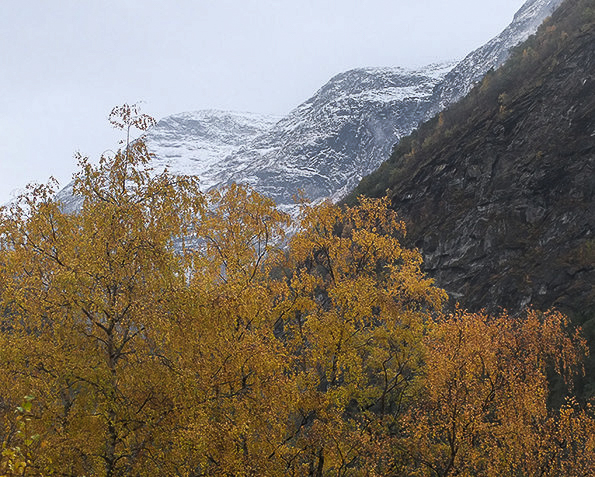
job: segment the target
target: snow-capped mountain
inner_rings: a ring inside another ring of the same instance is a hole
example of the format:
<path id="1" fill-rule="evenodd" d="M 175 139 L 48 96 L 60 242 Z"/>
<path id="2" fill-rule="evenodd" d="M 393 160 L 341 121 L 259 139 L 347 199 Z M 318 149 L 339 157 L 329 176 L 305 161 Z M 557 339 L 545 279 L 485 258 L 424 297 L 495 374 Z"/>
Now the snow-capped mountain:
<path id="1" fill-rule="evenodd" d="M 167 167 L 169 171 L 175 174 L 199 175 L 203 189 L 207 189 L 217 184 L 214 179 L 224 172 L 225 163 L 224 159 L 269 130 L 282 118 L 275 116 L 267 116 L 250 113 L 228 112 L 211 110 L 174 114 L 161 120 L 151 131 L 147 139 L 151 151 L 156 157 L 152 165 L 157 171 Z"/>
<path id="2" fill-rule="evenodd" d="M 234 181 L 248 184 L 274 199 L 285 210 L 293 208 L 295 194 L 301 189 L 311 201 L 326 198 L 339 199 L 355 186 L 361 178 L 374 170 L 388 157 L 393 146 L 401 137 L 408 134 L 421 122 L 466 94 L 487 71 L 502 64 L 508 56 L 510 49 L 534 33 L 545 17 L 549 16 L 562 0 L 528 0 L 515 15 L 513 21 L 501 34 L 470 54 L 460 64 L 439 64 L 413 71 L 400 68 L 364 68 L 348 71 L 335 76 L 312 97 L 276 123 L 273 118 L 253 115 L 208 111 L 181 114 L 164 118 L 148 136 L 148 146 L 158 157 L 157 166 L 168 165 L 170 170 L 198 175 L 205 189 Z"/>
<path id="3" fill-rule="evenodd" d="M 513 20 L 502 32 L 487 43 L 472 52 L 447 74 L 442 83 L 436 87 L 432 101 L 432 105 L 425 116 L 428 119 L 466 95 L 479 80 L 491 69 L 495 69 L 502 65 L 509 56 L 512 48 L 527 39 L 530 35 L 534 34 L 544 19 L 551 15 L 563 0 L 528 0 L 515 14 Z"/>
<path id="4" fill-rule="evenodd" d="M 195 175 L 200 177 L 201 187 L 203 191 L 220 184 L 216 180 L 225 165 L 224 159 L 255 138 L 271 129 L 282 118 L 275 116 L 268 116 L 250 113 L 204 110 L 171 115 L 161 120 L 151 130 L 147 137 L 147 143 L 151 152 L 155 155 L 151 165 L 155 172 L 160 172 L 166 168 L 173 174 Z M 70 212 L 77 210 L 83 202 L 73 194 L 73 183 L 71 182 L 59 192 L 57 197 L 63 204 L 63 210 Z"/>
<path id="5" fill-rule="evenodd" d="M 386 158 L 395 142 L 414 128 L 422 117 L 434 87 L 453 65 L 434 65 L 414 72 L 398 68 L 367 68 L 352 70 L 335 76 L 311 98 L 299 106 L 268 131 L 225 158 L 224 165 L 216 178 L 216 183 L 242 182 L 271 197 L 283 208 L 291 208 L 295 202 L 294 198 L 301 189 L 309 199 L 339 198 L 355 186 L 363 176 L 371 172 Z"/>
<path id="6" fill-rule="evenodd" d="M 402 136 L 408 135 L 417 125 L 467 93 L 486 72 L 502 64 L 509 55 L 510 49 L 534 33 L 545 17 L 549 16 L 563 0 L 528 0 L 516 14 L 512 22 L 501 34 L 470 54 L 461 63 L 437 64 L 414 70 L 399 68 L 359 68 L 336 75 L 309 99 L 282 118 L 245 113 L 222 112 L 212 110 L 178 114 L 164 118 L 149 132 L 147 139 L 149 150 L 157 155 L 153 165 L 157 171 L 167 167 L 171 172 L 197 175 L 200 179 L 203 190 L 232 182 L 249 184 L 258 191 L 274 199 L 283 210 L 293 210 L 299 189 L 312 201 L 328 198 L 339 200 L 358 184 L 361 178 L 374 170 L 389 157 L 392 148 Z M 78 206 L 70 196 L 72 189 L 68 186 L 59 194 L 68 209 Z"/>

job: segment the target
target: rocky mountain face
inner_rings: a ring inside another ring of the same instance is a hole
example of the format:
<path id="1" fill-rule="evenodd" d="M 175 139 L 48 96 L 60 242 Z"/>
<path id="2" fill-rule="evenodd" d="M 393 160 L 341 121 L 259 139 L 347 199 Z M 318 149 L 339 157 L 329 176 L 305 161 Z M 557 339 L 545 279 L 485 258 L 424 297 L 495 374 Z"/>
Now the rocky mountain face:
<path id="1" fill-rule="evenodd" d="M 311 98 L 282 119 L 271 131 L 257 138 L 244 149 L 225 159 L 231 173 L 221 175 L 218 180 L 223 183 L 232 181 L 247 183 L 275 200 L 281 207 L 291 208 L 300 188 L 310 200 L 341 197 L 356 186 L 363 176 L 373 171 L 390 153 L 392 146 L 401 136 L 409 133 L 420 121 L 434 87 L 453 65 L 433 65 L 417 71 L 406 70 L 399 68 L 373 68 L 351 70 L 333 78 Z"/>
<path id="2" fill-rule="evenodd" d="M 566 0 L 537 34 L 522 45 L 502 68 L 486 77 L 468 96 L 401 142 L 387 163 L 361 183 L 355 193 L 383 195 L 388 188 L 393 205 L 409 223 L 409 241 L 423 251 L 426 270 L 452 296 L 471 308 L 487 307 L 494 310 L 501 306 L 517 312 L 529 304 L 541 309 L 556 306 L 572 314 L 593 313 L 595 302 L 595 206 L 593 199 L 595 180 L 595 11 L 591 0 Z"/>
<path id="3" fill-rule="evenodd" d="M 156 167 L 167 166 L 172 170 L 200 176 L 205 189 L 234 181 L 248 184 L 276 201 L 282 209 L 292 210 L 296 194 L 301 190 L 313 201 L 328 198 L 339 200 L 355 187 L 361 178 L 374 170 L 389 156 L 394 144 L 417 127 L 418 123 L 465 94 L 490 69 L 502 63 L 512 47 L 534 32 L 543 19 L 551 13 L 561 0 L 528 0 L 502 34 L 469 55 L 460 64 L 433 65 L 414 71 L 397 68 L 365 68 L 352 70 L 335 76 L 312 97 L 280 120 L 255 115 L 209 111 L 186 113 L 163 118 L 148 136 L 149 147 L 157 156 Z"/>

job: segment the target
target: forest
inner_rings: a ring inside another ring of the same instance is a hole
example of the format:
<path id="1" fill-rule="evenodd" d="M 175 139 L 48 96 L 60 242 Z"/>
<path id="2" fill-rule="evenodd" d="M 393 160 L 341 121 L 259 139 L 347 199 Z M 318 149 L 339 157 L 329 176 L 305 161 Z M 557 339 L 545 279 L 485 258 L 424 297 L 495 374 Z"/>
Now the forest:
<path id="1" fill-rule="evenodd" d="M 79 212 L 66 214 L 55 197 L 53 184 L 32 186 L 15 202 L 0 211 L 0 476 L 400 476 L 484 475 L 489 476 L 595 476 L 595 417 L 591 405 L 573 397 L 573 381 L 580 376 L 587 348 L 581 334 L 560 312 L 531 310 L 519 317 L 445 309 L 447 294 L 422 273 L 420 251 L 401 246 L 407 229 L 386 198 L 363 198 L 351 206 L 303 203 L 298 220 L 278 211 L 272 201 L 236 184 L 204 194 L 196 178 L 150 171 L 151 155 L 141 139 L 125 142 L 116 154 L 103 156 L 97 165 L 80 156 L 73 192 L 83 201 Z M 109 120 L 128 137 L 133 130 L 146 131 L 154 121 L 131 106 L 116 107 Z M 552 397 L 553 382 L 567 395 Z"/>

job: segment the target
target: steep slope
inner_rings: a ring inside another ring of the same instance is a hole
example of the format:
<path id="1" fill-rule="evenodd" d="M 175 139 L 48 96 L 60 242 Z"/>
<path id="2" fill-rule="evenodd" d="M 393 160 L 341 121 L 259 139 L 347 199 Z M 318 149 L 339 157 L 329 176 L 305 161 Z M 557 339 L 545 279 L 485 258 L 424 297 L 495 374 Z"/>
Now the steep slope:
<path id="1" fill-rule="evenodd" d="M 537 34 L 519 47 L 503 67 L 485 78 L 466 98 L 421 127 L 412 136 L 403 139 L 389 160 L 378 171 L 364 179 L 350 199 L 357 194 L 382 195 L 389 188 L 393 205 L 409 222 L 409 240 L 423 251 L 427 271 L 455 297 L 471 308 L 503 306 L 517 311 L 529 304 L 542 308 L 554 305 L 575 313 L 593 312 L 595 305 L 595 242 L 592 237 L 595 221 L 594 189 L 595 131 L 595 13 L 592 0 L 566 0 Z"/>
<path id="2" fill-rule="evenodd" d="M 157 155 L 154 165 L 158 171 L 166 166 L 173 172 L 192 174 L 200 177 L 203 190 L 231 182 L 247 183 L 276 200 L 282 209 L 292 211 L 295 206 L 294 198 L 301 189 L 310 200 L 329 198 L 338 200 L 355 187 L 361 178 L 376 169 L 389 154 L 394 144 L 414 129 L 420 121 L 469 89 L 474 82 L 509 54 L 510 47 L 519 42 L 536 29 L 541 19 L 548 15 L 560 0 L 528 0 L 515 16 L 513 23 L 499 36 L 470 55 L 453 70 L 454 64 L 433 65 L 414 71 L 397 68 L 364 68 L 348 71 L 335 76 L 312 97 L 281 119 L 252 114 L 209 111 L 176 114 L 162 119 L 148 135 L 149 149 Z M 70 197 L 72 188 L 69 184 L 59 195 L 69 209 L 76 209 L 76 200 Z"/>
<path id="3" fill-rule="evenodd" d="M 434 88 L 455 64 L 449 63 L 415 70 L 396 68 L 365 68 L 348 71 L 334 77 L 309 99 L 283 118 L 266 117 L 244 113 L 205 111 L 178 114 L 164 118 L 147 135 L 148 148 L 156 155 L 154 165 L 158 171 L 167 166 L 170 171 L 198 175 L 205 189 L 232 182 L 248 184 L 276 200 L 280 207 L 291 211 L 295 206 L 295 197 L 301 189 L 311 200 L 341 197 L 354 188 L 363 176 L 373 171 L 390 152 L 392 146 L 401 136 L 409 133 L 423 117 Z"/>
<path id="4" fill-rule="evenodd" d="M 159 167 L 166 164 L 172 170 L 198 175 L 205 187 L 232 182 L 248 183 L 259 191 L 273 198 L 284 210 L 292 210 L 296 193 L 301 189 L 311 201 L 326 198 L 338 200 L 355 187 L 361 178 L 378 167 L 401 137 L 410 133 L 419 122 L 461 96 L 491 68 L 502 63 L 509 54 L 510 48 L 528 37 L 562 0 L 528 0 L 502 34 L 471 54 L 453 69 L 454 64 L 433 65 L 414 71 L 397 68 L 364 68 L 348 71 L 335 76 L 313 96 L 272 127 L 268 118 L 249 117 L 244 115 L 242 127 L 232 123 L 225 135 L 216 127 L 213 135 L 209 133 L 214 123 L 221 124 L 221 113 L 212 111 L 181 114 L 163 119 L 149 135 L 149 147 L 157 154 Z M 244 133 L 242 128 L 261 132 L 254 137 Z"/>
<path id="5" fill-rule="evenodd" d="M 528 0 L 515 14 L 512 22 L 497 36 L 484 45 L 468 55 L 451 71 L 447 74 L 444 80 L 435 89 L 430 107 L 425 118 L 429 118 L 469 93 L 475 83 L 481 80 L 488 71 L 501 66 L 510 55 L 510 50 L 533 34 L 545 19 L 552 14 L 563 0 Z"/>

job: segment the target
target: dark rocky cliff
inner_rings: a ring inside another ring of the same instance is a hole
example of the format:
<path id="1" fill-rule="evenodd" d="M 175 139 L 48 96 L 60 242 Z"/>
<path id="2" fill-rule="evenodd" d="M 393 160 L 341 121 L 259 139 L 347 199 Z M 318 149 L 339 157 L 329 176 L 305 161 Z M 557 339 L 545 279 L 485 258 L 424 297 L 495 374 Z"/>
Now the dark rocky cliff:
<path id="1" fill-rule="evenodd" d="M 537 308 L 556 306 L 570 313 L 593 313 L 595 302 L 594 284 L 595 242 L 593 236 L 595 209 L 593 205 L 595 144 L 595 11 L 592 0 L 567 0 L 533 37 L 518 48 L 504 67 L 489 75 L 463 100 L 421 127 L 397 146 L 390 159 L 375 173 L 364 179 L 354 194 L 381 195 L 388 189 L 394 206 L 409 223 L 409 241 L 423 251 L 427 272 L 456 299 L 471 309 L 505 307 L 516 312 L 530 304 Z"/>

